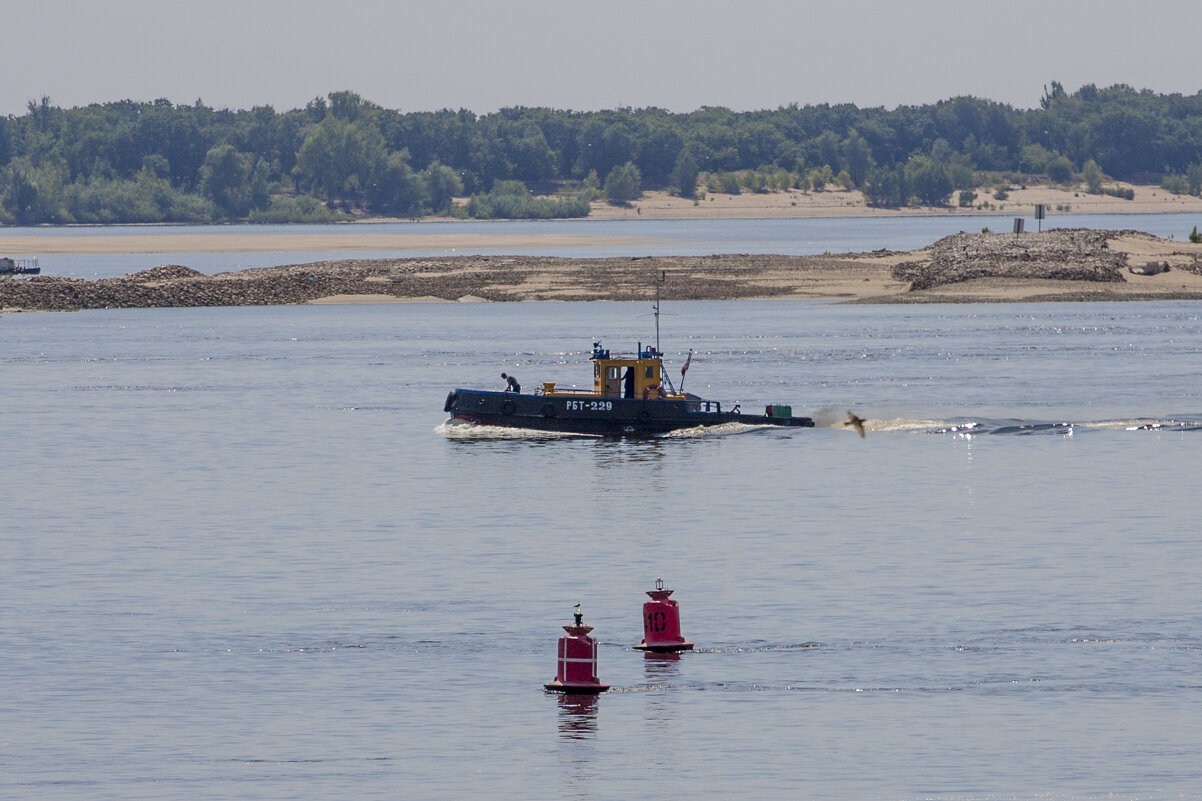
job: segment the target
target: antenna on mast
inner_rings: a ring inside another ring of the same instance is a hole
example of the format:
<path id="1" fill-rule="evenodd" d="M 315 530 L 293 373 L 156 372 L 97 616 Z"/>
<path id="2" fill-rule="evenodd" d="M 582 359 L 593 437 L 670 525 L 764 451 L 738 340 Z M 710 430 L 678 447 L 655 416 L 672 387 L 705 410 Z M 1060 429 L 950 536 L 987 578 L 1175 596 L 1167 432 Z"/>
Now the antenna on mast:
<path id="1" fill-rule="evenodd" d="M 662 285 L 666 280 L 666 271 L 660 271 L 658 275 L 653 278 L 656 288 L 656 296 L 654 308 L 654 312 L 656 332 L 656 351 L 660 353 L 660 326 L 659 322 L 660 314 L 660 289 Z"/>

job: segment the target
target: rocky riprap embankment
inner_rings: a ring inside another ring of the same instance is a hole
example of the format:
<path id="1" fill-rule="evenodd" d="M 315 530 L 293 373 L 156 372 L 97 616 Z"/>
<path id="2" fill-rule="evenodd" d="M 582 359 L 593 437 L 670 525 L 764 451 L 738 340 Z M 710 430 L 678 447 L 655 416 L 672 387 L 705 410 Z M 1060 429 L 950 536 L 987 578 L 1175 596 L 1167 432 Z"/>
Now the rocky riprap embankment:
<path id="1" fill-rule="evenodd" d="M 788 296 L 794 289 L 787 279 L 803 267 L 812 270 L 828 265 L 855 271 L 864 267 L 826 257 L 755 255 L 721 255 L 704 257 L 622 258 L 574 258 L 483 256 L 346 260 L 245 270 L 208 276 L 181 265 L 166 265 L 116 278 L 86 280 L 45 275 L 25 280 L 0 282 L 0 308 L 35 310 L 265 305 L 299 304 L 340 296 L 489 300 L 646 300 L 654 277 L 666 269 L 672 276 L 671 298 L 686 300 Z"/>
<path id="2" fill-rule="evenodd" d="M 206 275 L 184 266 L 166 265 L 116 278 L 85 280 L 48 275 L 0 280 L 0 309 L 48 310 L 301 304 L 329 299 L 413 299 L 511 301 L 647 300 L 657 277 L 667 274 L 662 296 L 668 300 L 717 300 L 759 298 L 823 298 L 862 303 L 908 303 L 1202 299 L 1202 285 L 1193 274 L 1202 250 L 1133 231 L 1059 230 L 1022 234 L 959 234 L 943 238 L 925 250 L 904 254 L 887 252 L 815 256 L 726 254 L 710 256 L 630 258 L 568 258 L 512 256 L 469 256 L 339 260 Z M 1123 274 L 1127 267 L 1153 260 L 1172 269 L 1150 277 Z"/>
<path id="3" fill-rule="evenodd" d="M 924 259 L 899 263 L 892 269 L 895 279 L 909 282 L 911 291 L 931 289 L 939 286 L 984 278 L 1037 279 L 1110 283 L 1125 281 L 1123 270 L 1127 263 L 1127 255 L 1109 250 L 1108 243 L 1113 238 L 1138 233 L 1133 231 L 1103 231 L 1088 229 L 1058 229 L 1050 231 L 1017 235 L 988 233 L 976 234 L 962 233 L 944 237 L 928 248 Z"/>

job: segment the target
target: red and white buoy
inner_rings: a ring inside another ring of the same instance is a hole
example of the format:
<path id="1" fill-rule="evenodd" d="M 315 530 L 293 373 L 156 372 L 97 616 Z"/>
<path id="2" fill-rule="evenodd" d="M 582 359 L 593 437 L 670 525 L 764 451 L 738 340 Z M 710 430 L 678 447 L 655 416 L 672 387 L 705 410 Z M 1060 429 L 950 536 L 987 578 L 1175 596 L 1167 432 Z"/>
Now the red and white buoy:
<path id="1" fill-rule="evenodd" d="M 562 626 L 567 635 L 558 639 L 558 662 L 556 679 L 544 685 L 547 690 L 566 693 L 597 695 L 610 689 L 610 685 L 600 682 L 597 676 L 597 640 L 588 635 L 594 627 L 583 625 L 580 605 L 576 603 L 574 612 L 575 624 Z"/>
<path id="2" fill-rule="evenodd" d="M 644 640 L 634 649 L 659 653 L 673 653 L 693 649 L 694 644 L 685 640 L 681 634 L 678 602 L 670 598 L 673 590 L 664 590 L 662 578 L 656 578 L 656 590 L 645 592 L 652 599 L 643 604 Z"/>

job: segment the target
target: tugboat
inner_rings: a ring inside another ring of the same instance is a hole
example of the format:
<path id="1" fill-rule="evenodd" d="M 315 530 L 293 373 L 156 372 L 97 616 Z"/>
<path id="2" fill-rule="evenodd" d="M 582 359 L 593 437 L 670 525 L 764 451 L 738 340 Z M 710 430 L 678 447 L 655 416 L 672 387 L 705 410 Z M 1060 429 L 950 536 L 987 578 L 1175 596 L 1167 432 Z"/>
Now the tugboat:
<path id="1" fill-rule="evenodd" d="M 453 420 L 505 427 L 606 436 L 651 436 L 688 428 L 713 426 L 727 423 L 803 427 L 814 427 L 812 417 L 793 417 L 790 405 L 768 405 L 762 415 L 742 413 L 738 404 L 725 410 L 721 403 L 675 389 L 663 369 L 662 353 L 657 348 L 639 343 L 635 357 L 615 355 L 594 341 L 592 353 L 594 384 L 591 390 L 559 388 L 555 382 L 545 382 L 531 395 L 510 391 L 492 391 L 457 388 L 449 392 L 443 408 Z M 682 379 L 690 364 L 687 360 L 682 370 Z"/>
<path id="2" fill-rule="evenodd" d="M 443 406 L 451 420 L 502 427 L 614 437 L 647 437 L 684 429 L 733 423 L 799 427 L 814 427 L 811 417 L 794 417 L 788 405 L 767 405 L 763 415 L 742 413 L 738 404 L 724 411 L 721 403 L 683 392 L 683 383 L 692 359 L 692 350 L 681 369 L 681 391 L 677 391 L 663 367 L 659 346 L 660 287 L 667 276 L 662 272 L 656 277 L 655 320 L 657 346 L 638 344 L 634 358 L 614 355 L 597 340 L 592 344 L 593 388 L 589 390 L 559 388 L 555 382 L 545 382 L 531 395 L 523 395 L 512 377 L 505 392 L 456 388 L 449 393 Z"/>

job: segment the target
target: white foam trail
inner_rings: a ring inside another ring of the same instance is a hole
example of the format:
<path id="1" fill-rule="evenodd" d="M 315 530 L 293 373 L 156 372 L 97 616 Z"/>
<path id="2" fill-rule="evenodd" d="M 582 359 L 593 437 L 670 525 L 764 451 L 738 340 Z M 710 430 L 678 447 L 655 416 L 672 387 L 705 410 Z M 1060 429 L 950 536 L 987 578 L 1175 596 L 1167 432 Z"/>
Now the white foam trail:
<path id="1" fill-rule="evenodd" d="M 434 427 L 433 431 L 450 439 L 463 440 L 507 440 L 565 438 L 596 438 L 601 435 L 567 432 L 544 431 L 532 429 L 486 425 L 461 420 L 447 420 Z M 665 439 L 689 439 L 728 436 L 767 430 L 785 430 L 778 426 L 768 425 L 755 425 L 734 422 L 711 426 L 699 426 L 677 430 L 657 435 L 649 435 L 648 438 Z"/>
<path id="2" fill-rule="evenodd" d="M 432 430 L 450 439 L 467 440 L 507 440 L 591 437 L 595 435 L 566 432 L 545 431 L 523 428 L 483 425 L 465 421 L 445 420 Z"/>
<path id="3" fill-rule="evenodd" d="M 946 434 L 963 437 L 976 436 L 993 432 L 998 424 L 959 420 L 897 417 L 886 419 L 865 418 L 865 432 L 879 434 L 896 433 Z M 464 421 L 446 420 L 433 429 L 449 439 L 468 440 L 509 440 L 563 438 L 596 438 L 600 435 L 483 425 Z M 1178 431 L 1202 427 L 1200 423 L 1164 418 L 1127 418 L 1112 420 L 1075 422 L 1051 430 L 1070 435 L 1073 429 L 1144 431 Z M 730 436 L 756 432 L 796 433 L 796 429 L 769 425 L 755 425 L 743 423 L 724 424 L 681 429 L 647 438 L 668 439 L 693 439 Z M 845 418 L 834 416 L 830 409 L 814 413 L 815 427 L 856 434 L 856 428 L 845 424 Z M 1011 424 L 1020 427 L 1024 424 Z"/>
<path id="4" fill-rule="evenodd" d="M 1145 418 L 1133 418 L 1108 421 L 1101 421 L 1075 424 L 1083 428 L 1116 429 L 1132 431 L 1141 430 L 1180 430 L 1193 427 L 1198 424 L 1173 419 Z"/>
<path id="5" fill-rule="evenodd" d="M 944 433 L 960 433 L 967 434 L 984 432 L 980 424 L 973 422 L 959 422 L 955 423 L 944 420 L 895 418 L 891 420 L 875 420 L 869 419 L 865 424 L 865 429 L 870 432 L 912 432 L 925 433 L 933 431 L 938 431 Z"/>
<path id="6" fill-rule="evenodd" d="M 677 430 L 660 435 L 663 439 L 714 437 L 740 434 L 767 429 L 777 429 L 781 427 L 769 425 L 753 425 L 734 422 L 711 426 L 699 426 Z"/>
<path id="7" fill-rule="evenodd" d="M 955 422 L 934 419 L 897 417 L 887 418 L 880 415 L 874 416 L 872 410 L 851 410 L 864 419 L 865 433 L 905 433 L 910 432 L 925 433 L 933 430 L 951 433 L 980 433 L 979 424 L 974 422 Z M 856 428 L 848 424 L 848 410 L 837 410 L 831 407 L 826 407 L 811 413 L 817 427 L 856 433 Z"/>

